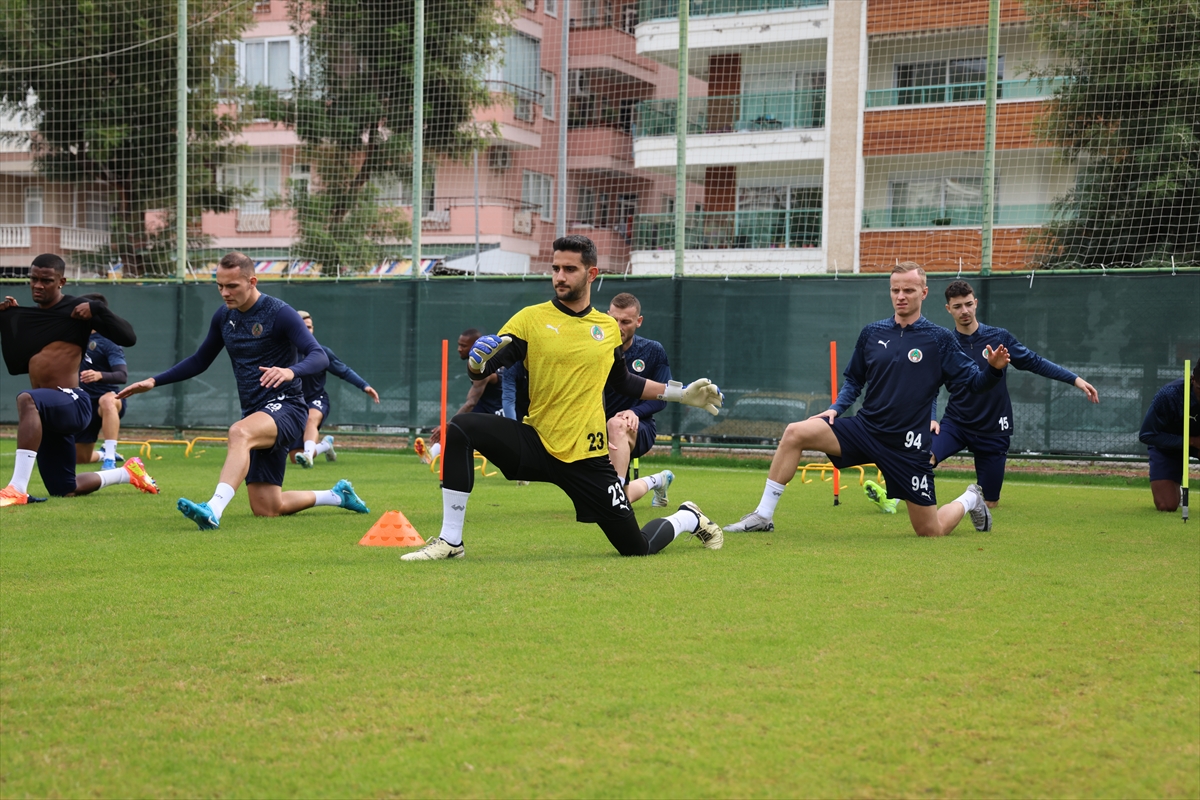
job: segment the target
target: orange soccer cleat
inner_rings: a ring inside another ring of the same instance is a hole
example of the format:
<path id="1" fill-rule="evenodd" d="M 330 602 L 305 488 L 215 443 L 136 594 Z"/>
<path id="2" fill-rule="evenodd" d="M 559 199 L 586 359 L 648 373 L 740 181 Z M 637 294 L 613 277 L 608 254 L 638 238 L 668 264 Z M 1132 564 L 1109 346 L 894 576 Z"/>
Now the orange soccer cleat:
<path id="1" fill-rule="evenodd" d="M 29 501 L 29 495 L 18 490 L 11 484 L 0 490 L 0 507 L 4 507 L 12 505 L 26 505 Z"/>
<path id="2" fill-rule="evenodd" d="M 431 456 L 423 438 L 417 437 L 414 441 L 413 446 L 422 463 L 427 464 L 432 463 L 432 456 Z"/>
<path id="3" fill-rule="evenodd" d="M 130 483 L 144 493 L 154 494 L 158 494 L 159 490 L 155 481 L 146 471 L 143 463 L 139 457 L 128 458 L 122 466 L 129 475 Z"/>

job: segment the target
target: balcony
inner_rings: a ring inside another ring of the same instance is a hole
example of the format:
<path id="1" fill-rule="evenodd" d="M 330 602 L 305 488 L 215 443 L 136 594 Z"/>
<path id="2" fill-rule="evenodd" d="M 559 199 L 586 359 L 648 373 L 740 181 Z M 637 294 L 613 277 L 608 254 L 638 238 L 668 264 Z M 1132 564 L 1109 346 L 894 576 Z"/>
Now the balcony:
<path id="1" fill-rule="evenodd" d="M 689 98 L 687 130 L 688 135 L 710 133 L 755 132 L 823 128 L 825 121 L 825 91 L 820 89 L 762 93 L 748 93 L 734 96 Z M 676 132 L 677 100 L 660 99 L 640 102 L 635 109 L 634 137 L 674 136 Z"/>
<path id="2" fill-rule="evenodd" d="M 691 17 L 797 10 L 829 6 L 829 0 L 690 0 L 689 13 Z M 639 21 L 646 21 L 666 19 L 678 19 L 679 3 L 675 0 L 640 0 L 638 12 Z"/>
<path id="3" fill-rule="evenodd" d="M 111 232 L 91 229 L 42 225 L 38 226 L 16 225 L 0 225 L 0 249 L 10 250 L 48 251 L 53 250 L 96 252 L 108 246 L 111 240 Z"/>
<path id="4" fill-rule="evenodd" d="M 487 80 L 486 84 L 498 101 L 489 106 L 478 110 L 474 116 L 478 122 L 494 122 L 498 126 L 499 134 L 497 141 L 512 149 L 537 149 L 541 147 L 541 136 L 538 124 L 541 117 L 542 93 L 517 84 L 496 80 Z"/>
<path id="5" fill-rule="evenodd" d="M 780 249 L 819 248 L 821 244 L 822 212 L 820 208 L 739 211 L 735 212 L 695 212 L 686 215 L 684 250 Z M 633 244 L 634 250 L 673 250 L 675 246 L 675 214 L 640 214 L 635 217 Z"/>
<path id="6" fill-rule="evenodd" d="M 498 241 L 500 237 L 518 237 L 523 240 L 532 240 L 539 219 L 538 206 L 511 198 L 480 196 L 479 201 L 479 234 L 490 242 Z M 435 234 L 427 240 L 432 243 L 438 241 L 437 233 L 441 233 L 459 242 L 474 235 L 475 227 L 475 198 L 471 196 L 461 197 L 436 197 L 432 202 L 432 207 L 422 213 L 422 230 Z"/>
<path id="7" fill-rule="evenodd" d="M 951 103 L 978 102 L 985 100 L 986 82 L 970 82 L 913 87 L 867 90 L 866 95 L 866 107 L 870 108 Z M 997 85 L 997 100 L 1032 100 L 1050 97 L 1068 81 L 1064 78 L 1042 79 L 1029 78 L 999 81 Z"/>
<path id="8" fill-rule="evenodd" d="M 863 211 L 863 230 L 872 230 L 906 228 L 981 227 L 983 219 L 983 205 L 956 207 L 921 207 L 917 206 L 897 208 L 869 209 Z M 994 212 L 994 225 L 1008 227 L 1033 227 L 1040 226 L 1053 219 L 1054 205 L 1049 203 L 1035 204 L 996 204 Z"/>

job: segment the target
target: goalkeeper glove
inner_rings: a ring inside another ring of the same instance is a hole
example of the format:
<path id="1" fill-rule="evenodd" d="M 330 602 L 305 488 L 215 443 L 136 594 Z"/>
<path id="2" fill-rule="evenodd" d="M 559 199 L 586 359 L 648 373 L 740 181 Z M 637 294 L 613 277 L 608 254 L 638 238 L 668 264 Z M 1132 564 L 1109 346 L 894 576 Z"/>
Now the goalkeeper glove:
<path id="1" fill-rule="evenodd" d="M 511 337 L 507 336 L 486 335 L 481 337 L 473 344 L 468 356 L 468 368 L 475 373 L 481 373 L 488 360 L 494 357 L 512 341 Z"/>
<path id="2" fill-rule="evenodd" d="M 701 408 L 716 416 L 723 403 L 723 394 L 716 385 L 706 378 L 701 378 L 684 387 L 679 381 L 669 381 L 665 392 L 658 398 L 667 402 L 677 402 L 694 407 Z"/>

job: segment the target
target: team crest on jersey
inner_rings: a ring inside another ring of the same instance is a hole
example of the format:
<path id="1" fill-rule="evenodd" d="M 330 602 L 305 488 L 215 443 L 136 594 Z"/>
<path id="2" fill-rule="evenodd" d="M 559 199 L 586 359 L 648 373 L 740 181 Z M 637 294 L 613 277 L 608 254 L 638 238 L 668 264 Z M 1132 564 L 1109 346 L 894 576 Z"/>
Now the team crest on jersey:
<path id="1" fill-rule="evenodd" d="M 645 362 L 641 359 L 635 359 L 632 365 L 633 370 L 639 373 L 644 371 L 645 367 Z"/>
<path id="2" fill-rule="evenodd" d="M 605 337 L 604 332 L 599 325 L 594 325 L 591 331 L 592 338 L 598 341 L 603 341 Z"/>
<path id="3" fill-rule="evenodd" d="M 923 355 L 920 349 L 913 349 L 909 351 L 908 356 L 909 360 L 914 363 L 917 363 L 921 361 L 923 357 Z"/>
<path id="4" fill-rule="evenodd" d="M 256 337 L 261 335 L 263 331 L 263 327 L 261 323 L 255 323 L 251 329 L 252 335 L 256 336 Z"/>
<path id="5" fill-rule="evenodd" d="M 93 340 L 94 341 L 89 341 L 88 346 L 88 350 L 95 350 L 97 346 L 97 342 Z"/>

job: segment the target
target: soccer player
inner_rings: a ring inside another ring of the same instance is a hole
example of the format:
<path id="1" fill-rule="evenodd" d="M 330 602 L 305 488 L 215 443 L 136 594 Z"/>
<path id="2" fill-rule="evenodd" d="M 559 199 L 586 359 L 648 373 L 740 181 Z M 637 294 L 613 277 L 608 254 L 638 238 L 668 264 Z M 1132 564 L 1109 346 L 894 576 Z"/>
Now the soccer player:
<path id="1" fill-rule="evenodd" d="M 723 542 L 722 531 L 691 502 L 685 502 L 675 514 L 652 521 L 640 529 L 619 477 L 608 457 L 603 399 L 605 388 L 620 389 L 633 396 L 680 402 L 717 413 L 722 400 L 718 388 L 703 378 L 685 388 L 678 382 L 663 384 L 629 373 L 620 349 L 620 330 L 614 319 L 592 308 L 590 301 L 591 286 L 598 274 L 596 246 L 587 237 L 572 235 L 554 240 L 552 274 L 555 297 L 549 302 L 524 308 L 501 327 L 499 335 L 481 337 L 469 351 L 468 375 L 479 382 L 503 367 L 523 361 L 529 374 L 529 411 L 523 422 L 486 414 L 458 414 L 448 423 L 444 445 L 443 519 L 440 534 L 420 550 L 401 557 L 405 560 L 432 560 L 464 557 L 462 535 L 466 508 L 474 480 L 474 450 L 486 457 L 509 478 L 554 483 L 573 500 L 578 521 L 597 523 L 621 555 L 648 555 L 660 551 L 682 533 L 695 534 L 708 549 L 719 549 Z"/>
<path id="2" fill-rule="evenodd" d="M 0 506 L 23 505 L 40 499 L 29 497 L 28 486 L 35 463 L 49 494 L 56 496 L 80 496 L 108 486 L 130 483 L 143 492 L 156 494 L 159 490 L 139 459 L 131 457 L 120 469 L 112 468 L 76 475 L 75 435 L 87 428 L 93 412 L 90 396 L 79 388 L 80 364 L 93 329 L 119 345 L 132 346 L 137 340 L 131 324 L 112 313 L 103 303 L 90 302 L 61 293 L 66 283 L 64 260 L 54 254 L 41 254 L 33 260 L 29 273 L 31 293 L 36 308 L 22 308 L 11 295 L 0 304 L 0 346 L 10 375 L 29 374 L 31 389 L 17 394 L 18 421 L 16 458 L 11 482 L 0 493 Z"/>
<path id="3" fill-rule="evenodd" d="M 129 385 L 118 394 L 119 399 L 200 375 L 210 366 L 223 348 L 228 351 L 238 387 L 242 418 L 229 428 L 227 456 L 215 492 L 207 503 L 196 503 L 180 497 L 176 508 L 203 530 L 218 529 L 221 517 L 242 481 L 246 481 L 251 510 L 257 517 L 290 514 L 315 506 L 335 506 L 360 513 L 369 511 L 355 493 L 349 481 L 341 480 L 329 491 L 281 491 L 289 447 L 303 432 L 307 417 L 300 379 L 328 368 L 328 358 L 294 310 L 281 300 L 258 291 L 253 261 L 240 252 L 230 252 L 221 259 L 216 270 L 216 283 L 225 304 L 213 314 L 206 338 L 195 353 L 157 376 Z"/>
<path id="4" fill-rule="evenodd" d="M 630 461 L 649 452 L 655 443 L 656 429 L 654 415 L 667 407 L 664 401 L 634 398 L 616 391 L 606 390 L 605 395 L 609 457 L 617 474 L 626 480 Z M 638 336 L 635 331 L 643 324 L 640 302 L 633 294 L 623 292 L 613 297 L 607 313 L 617 321 L 621 336 L 621 349 L 628 371 L 664 384 L 672 380 L 666 351 L 659 342 Z M 653 490 L 652 507 L 666 507 L 668 503 L 668 490 L 675 476 L 669 469 L 625 484 L 625 492 L 630 504 L 634 502 Z"/>
<path id="5" fill-rule="evenodd" d="M 127 381 L 127 365 L 123 348 L 93 330 L 83 355 L 79 378 L 81 387 L 92 400 L 92 417 L 88 427 L 75 436 L 76 464 L 85 464 L 100 461 L 103 469 L 114 469 L 116 464 L 116 448 L 121 422 L 126 409 L 126 401 L 116 399 L 116 394 Z M 80 300 L 99 303 L 107 307 L 107 300 L 102 294 L 81 295 Z M 102 434 L 103 446 L 99 453 L 95 452 L 95 443 Z"/>
<path id="6" fill-rule="evenodd" d="M 1187 468 L 1183 460 L 1183 432 L 1184 394 L 1183 377 L 1162 386 L 1152 400 L 1139 433 L 1139 440 L 1148 447 L 1150 485 L 1155 506 L 1158 511 L 1176 511 L 1180 506 L 1183 469 Z M 1191 421 L 1191 434 L 1189 444 L 1192 453 L 1200 453 L 1200 429 L 1197 425 L 1197 417 L 1200 410 L 1200 361 L 1193 368 L 1191 376 L 1191 407 L 1188 411 Z"/>
<path id="7" fill-rule="evenodd" d="M 987 506 L 994 509 L 999 501 L 1011 437 L 1014 428 L 1012 403 L 1007 389 L 1006 374 L 992 391 L 979 394 L 972 393 L 962 384 L 953 387 L 942 421 L 931 420 L 932 438 L 931 453 L 934 466 L 965 448 L 973 453 L 977 480 Z M 1083 378 L 1028 349 L 1005 329 L 982 324 L 977 319 L 977 303 L 971 284 L 957 279 L 945 289 L 946 309 L 955 321 L 955 338 L 962 349 L 981 369 L 986 368 L 988 351 L 1002 344 L 1009 351 L 1011 363 L 1015 368 L 1074 385 L 1093 403 L 1099 403 L 1097 390 Z M 933 413 L 936 418 L 936 398 Z"/>
<path id="8" fill-rule="evenodd" d="M 494 414 L 504 414 L 503 405 L 503 391 L 500 373 L 488 375 L 486 379 L 472 383 L 464 403 L 455 414 L 471 413 Z M 414 449 L 424 463 L 429 463 L 441 453 L 441 430 L 439 425 L 432 430 L 428 442 L 419 437 L 414 440 Z M 478 328 L 469 328 L 461 333 L 457 341 L 457 351 L 461 360 L 466 361 L 473 345 L 483 334 Z"/>
<path id="9" fill-rule="evenodd" d="M 988 369 L 981 371 L 959 347 L 951 332 L 927 320 L 921 313 L 921 305 L 928 292 L 924 270 L 912 262 L 900 262 L 893 270 L 889 283 L 894 316 L 863 327 L 844 375 L 845 381 L 835 403 L 825 412 L 787 426 L 773 460 L 763 495 L 757 509 L 723 530 L 729 532 L 772 531 L 774 510 L 786 486 L 795 475 L 803 450 L 824 451 L 838 469 L 868 463 L 876 464 L 886 479 L 888 499 L 905 499 L 911 524 L 918 536 L 942 536 L 951 532 L 968 512 L 977 531 L 991 530 L 991 517 L 978 486 L 973 484 L 960 497 L 938 509 L 928 446 L 931 407 L 940 385 L 965 386 L 976 392 L 988 391 L 997 384 L 1010 357 L 1002 344 L 988 355 Z M 866 393 L 862 407 L 855 416 L 839 419 L 865 388 Z"/>
<path id="10" fill-rule="evenodd" d="M 303 395 L 309 411 L 302 442 L 293 445 L 292 455 L 296 463 L 307 469 L 313 468 L 316 455 L 324 454 L 327 462 L 336 461 L 336 452 L 333 447 L 334 436 L 326 435 L 319 444 L 316 440 L 319 430 L 330 409 L 330 400 L 325 388 L 327 373 L 331 373 L 371 396 L 376 404 L 380 403 L 380 396 L 364 379 L 337 358 L 330 348 L 320 345 L 328 360 L 329 365 L 326 369 L 302 379 Z M 311 315 L 306 311 L 297 311 L 310 334 L 314 331 Z"/>

